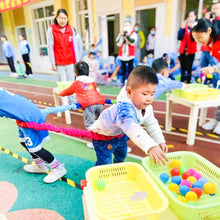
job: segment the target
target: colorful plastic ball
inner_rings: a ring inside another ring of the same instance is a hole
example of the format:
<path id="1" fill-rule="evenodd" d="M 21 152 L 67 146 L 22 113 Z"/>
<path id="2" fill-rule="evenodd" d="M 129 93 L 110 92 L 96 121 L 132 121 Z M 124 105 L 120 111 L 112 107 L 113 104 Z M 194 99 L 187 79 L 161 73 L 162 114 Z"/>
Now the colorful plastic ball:
<path id="1" fill-rule="evenodd" d="M 181 166 L 181 162 L 178 160 L 173 160 L 170 162 L 170 166 L 171 168 L 175 168 L 179 169 Z"/>
<path id="2" fill-rule="evenodd" d="M 191 177 L 191 173 L 187 171 L 183 173 L 182 176 L 183 179 L 187 179 L 190 175 Z"/>
<path id="3" fill-rule="evenodd" d="M 180 175 L 181 175 L 188 170 L 187 169 L 185 166 L 181 166 L 179 170 L 180 171 Z"/>
<path id="4" fill-rule="evenodd" d="M 187 195 L 185 194 L 190 191 L 190 187 L 186 186 L 187 185 L 183 185 L 179 187 L 179 193 L 183 195 L 183 196 Z"/>
<path id="5" fill-rule="evenodd" d="M 193 176 L 198 180 L 202 177 L 200 173 L 194 173 Z"/>
<path id="6" fill-rule="evenodd" d="M 192 185 L 192 188 L 199 187 L 197 188 L 203 189 L 203 184 L 201 182 L 197 181 L 198 182 L 194 182 Z"/>
<path id="7" fill-rule="evenodd" d="M 188 200 L 187 205 L 196 206 L 197 206 L 197 203 L 193 201 L 189 201 Z"/>
<path id="8" fill-rule="evenodd" d="M 216 188 L 214 184 L 209 182 L 207 183 L 205 183 L 203 187 L 203 189 L 205 192 L 206 193 L 212 195 L 210 194 L 215 194 Z"/>
<path id="9" fill-rule="evenodd" d="M 172 168 L 170 172 L 171 176 L 179 176 L 179 170 L 176 168 L 173 168 L 173 170 Z"/>
<path id="10" fill-rule="evenodd" d="M 171 192 L 172 191 L 176 193 L 179 193 L 179 186 L 177 184 L 173 183 L 172 183 L 170 184 L 169 184 L 168 188 Z"/>
<path id="11" fill-rule="evenodd" d="M 191 187 L 193 183 L 197 181 L 196 177 L 192 176 L 191 176 L 186 179 L 190 182 L 191 186 L 190 184 Z"/>
<path id="12" fill-rule="evenodd" d="M 160 180 L 164 183 L 166 183 L 169 179 L 169 175 L 166 173 L 161 173 L 160 176 Z"/>
<path id="13" fill-rule="evenodd" d="M 96 181 L 96 188 L 99 190 L 103 190 L 105 188 L 106 184 L 104 180 L 100 179 Z"/>
<path id="14" fill-rule="evenodd" d="M 191 187 L 191 183 L 187 180 L 182 180 L 180 184 L 181 185 L 185 185 L 189 187 Z"/>
<path id="15" fill-rule="evenodd" d="M 196 202 L 198 199 L 198 197 L 196 193 L 194 192 L 190 191 L 186 193 L 185 197 L 187 201 L 192 201 Z"/>
<path id="16" fill-rule="evenodd" d="M 203 192 L 201 191 L 203 190 L 197 187 L 193 188 L 192 187 L 191 191 L 196 193 L 198 198 L 200 198 L 201 197 Z"/>
<path id="17" fill-rule="evenodd" d="M 181 177 L 179 176 L 173 176 L 171 179 L 172 184 L 173 183 L 176 183 L 178 186 L 181 182 Z"/>
<path id="18" fill-rule="evenodd" d="M 187 203 L 187 201 L 185 197 L 179 196 L 178 195 L 177 199 L 182 202 L 185 203 Z"/>
<path id="19" fill-rule="evenodd" d="M 202 184 L 202 188 L 204 184 L 208 182 L 208 180 L 206 178 L 202 177 L 197 181 Z"/>
<path id="20" fill-rule="evenodd" d="M 192 176 L 195 172 L 196 173 L 195 169 L 191 168 L 187 170 L 188 173 L 189 171 Z"/>

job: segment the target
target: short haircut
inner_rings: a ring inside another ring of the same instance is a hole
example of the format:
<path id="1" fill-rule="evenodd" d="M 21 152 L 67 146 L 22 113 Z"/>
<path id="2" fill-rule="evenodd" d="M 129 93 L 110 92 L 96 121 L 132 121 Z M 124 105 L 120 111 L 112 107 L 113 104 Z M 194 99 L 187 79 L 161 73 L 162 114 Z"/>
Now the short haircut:
<path id="1" fill-rule="evenodd" d="M 162 58 L 159 58 L 155 60 L 154 61 L 152 64 L 152 68 L 156 73 L 160 73 L 163 69 L 168 68 L 168 63 L 167 65 L 166 59 Z"/>
<path id="2" fill-rule="evenodd" d="M 6 39 L 7 40 L 8 40 L 6 36 L 7 35 L 1 35 L 1 37 Z"/>
<path id="3" fill-rule="evenodd" d="M 126 88 L 127 87 L 131 87 L 129 88 L 134 89 L 136 88 L 142 84 L 147 84 L 149 83 L 154 84 L 158 84 L 158 79 L 155 72 L 150 68 L 146 66 L 138 66 L 134 68 L 129 75 Z"/>
<path id="4" fill-rule="evenodd" d="M 89 51 L 89 57 L 91 55 L 95 55 L 95 53 L 91 51 L 90 53 Z"/>
<path id="5" fill-rule="evenodd" d="M 75 66 L 75 71 L 78 76 L 83 75 L 84 75 L 88 76 L 89 74 L 89 67 L 87 63 L 83 61 L 80 61 L 76 63 Z"/>

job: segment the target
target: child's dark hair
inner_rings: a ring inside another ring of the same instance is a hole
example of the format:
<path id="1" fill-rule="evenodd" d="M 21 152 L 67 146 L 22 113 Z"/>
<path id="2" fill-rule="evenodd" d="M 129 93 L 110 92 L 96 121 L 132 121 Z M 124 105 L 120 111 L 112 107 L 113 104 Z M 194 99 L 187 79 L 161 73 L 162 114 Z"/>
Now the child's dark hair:
<path id="1" fill-rule="evenodd" d="M 202 19 L 199 19 L 196 25 L 192 27 L 192 32 L 207 32 L 209 27 L 210 28 L 212 29 L 211 36 L 212 37 L 214 42 L 218 40 L 220 32 L 220 27 L 219 29 L 220 25 L 219 27 L 220 22 L 216 20 L 213 25 L 209 20 L 205 18 L 200 18 Z"/>
<path id="2" fill-rule="evenodd" d="M 155 60 L 154 61 L 152 64 L 152 68 L 156 73 L 160 73 L 163 69 L 168 68 L 168 64 L 166 60 L 167 59 L 161 58 L 159 58 Z"/>
<path id="3" fill-rule="evenodd" d="M 78 76 L 83 75 L 84 75 L 88 76 L 89 74 L 89 67 L 87 63 L 83 61 L 80 61 L 76 63 L 75 66 L 75 71 Z"/>
<path id="4" fill-rule="evenodd" d="M 158 84 L 158 79 L 155 72 L 150 68 L 146 66 L 138 66 L 134 68 L 129 75 L 126 88 L 127 87 L 129 87 L 133 89 L 138 87 L 139 85 L 144 84 L 150 83 L 153 84 Z"/>
<path id="5" fill-rule="evenodd" d="M 61 13 L 65 14 L 68 18 L 68 16 L 67 11 L 64 9 L 58 9 L 56 15 L 55 20 L 54 18 L 54 23 L 58 25 L 57 19 L 56 19 L 59 15 Z M 67 23 L 68 25 L 68 22 Z"/>
<path id="6" fill-rule="evenodd" d="M 6 38 L 4 39 L 8 40 L 6 36 L 7 35 L 1 35 L 1 37 Z"/>
<path id="7" fill-rule="evenodd" d="M 186 19 L 188 17 L 191 12 L 193 12 L 196 17 L 197 15 L 197 11 L 193 9 L 189 9 L 191 10 L 188 10 L 186 14 Z"/>

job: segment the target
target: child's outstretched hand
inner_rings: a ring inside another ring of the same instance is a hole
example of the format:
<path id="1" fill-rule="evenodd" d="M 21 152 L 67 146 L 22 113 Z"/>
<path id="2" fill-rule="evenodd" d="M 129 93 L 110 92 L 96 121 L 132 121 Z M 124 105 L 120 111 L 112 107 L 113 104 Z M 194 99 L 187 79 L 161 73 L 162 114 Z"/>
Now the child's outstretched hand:
<path id="1" fill-rule="evenodd" d="M 163 143 L 159 144 L 159 145 L 165 154 L 166 153 L 168 152 L 168 146 L 164 143 Z"/>
<path id="2" fill-rule="evenodd" d="M 164 147 L 165 147 L 163 151 L 161 146 L 158 146 L 160 145 L 150 148 L 148 152 L 148 153 L 151 158 L 155 164 L 161 165 L 161 161 L 165 166 L 166 164 L 168 160 L 168 159 L 165 154 L 166 150 L 166 147 L 164 145 L 167 145 L 165 144 L 160 144 Z"/>

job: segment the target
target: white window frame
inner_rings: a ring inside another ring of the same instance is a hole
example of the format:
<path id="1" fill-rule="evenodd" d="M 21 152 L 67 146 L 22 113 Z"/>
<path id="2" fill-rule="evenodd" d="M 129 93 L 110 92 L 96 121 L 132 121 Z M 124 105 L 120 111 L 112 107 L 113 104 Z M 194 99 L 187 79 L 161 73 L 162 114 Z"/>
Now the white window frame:
<path id="1" fill-rule="evenodd" d="M 29 11 L 31 16 L 31 20 L 32 32 L 33 42 L 35 42 L 34 46 L 35 54 L 39 57 L 41 57 L 39 52 L 41 47 L 47 47 L 47 44 L 43 45 L 40 45 L 40 40 L 38 39 L 38 35 L 36 34 L 37 30 L 37 27 L 35 23 L 36 20 L 40 22 L 42 19 L 43 21 L 48 20 L 45 18 L 43 18 L 35 19 L 34 12 L 35 9 L 41 8 L 45 8 L 45 7 L 53 5 L 54 7 L 54 1 L 52 0 L 47 0 L 47 1 L 36 3 L 29 5 Z M 55 16 L 55 14 L 53 17 L 54 20 Z M 48 56 L 43 56 L 46 57 Z M 47 17 L 49 18 L 51 17 Z M 48 19 L 49 20 L 51 19 Z"/>

